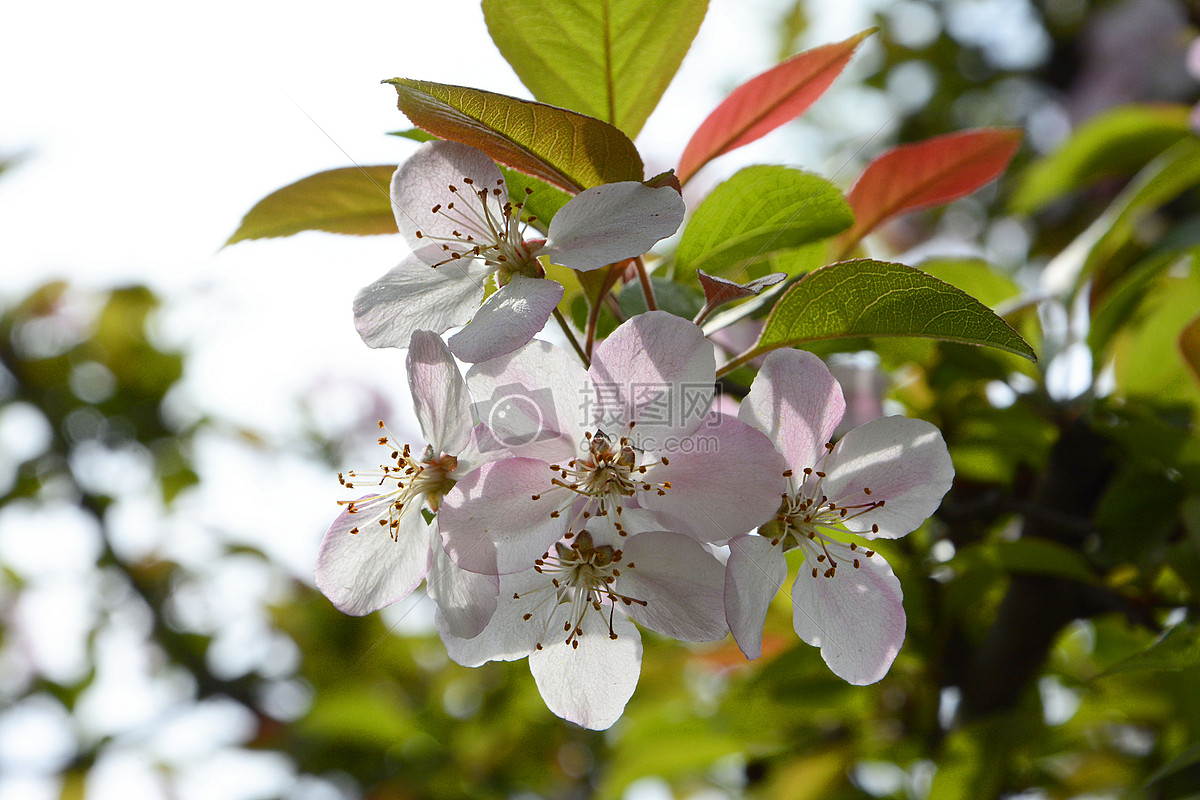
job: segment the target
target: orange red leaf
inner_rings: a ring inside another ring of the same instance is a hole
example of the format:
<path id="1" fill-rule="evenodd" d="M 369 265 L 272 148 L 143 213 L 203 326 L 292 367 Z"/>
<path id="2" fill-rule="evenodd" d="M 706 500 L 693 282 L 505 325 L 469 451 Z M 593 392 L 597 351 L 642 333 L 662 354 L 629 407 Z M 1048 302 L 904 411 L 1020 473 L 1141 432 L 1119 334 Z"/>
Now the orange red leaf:
<path id="1" fill-rule="evenodd" d="M 982 129 L 934 137 L 917 143 L 899 146 L 885 152 L 868 165 L 847 196 L 847 200 L 855 215 L 855 223 L 843 237 L 843 255 L 868 233 L 890 217 L 917 209 L 946 203 L 975 191 L 1003 173 L 1019 146 L 1022 135 L 1020 129 Z"/>
<path id="2" fill-rule="evenodd" d="M 849 61 L 856 48 L 875 29 L 870 29 L 842 42 L 826 45 L 796 55 L 773 68 L 751 79 L 734 90 L 699 126 L 684 149 L 677 172 L 680 182 L 685 183 L 709 161 L 725 153 L 754 141 L 802 113 L 825 92 Z"/>

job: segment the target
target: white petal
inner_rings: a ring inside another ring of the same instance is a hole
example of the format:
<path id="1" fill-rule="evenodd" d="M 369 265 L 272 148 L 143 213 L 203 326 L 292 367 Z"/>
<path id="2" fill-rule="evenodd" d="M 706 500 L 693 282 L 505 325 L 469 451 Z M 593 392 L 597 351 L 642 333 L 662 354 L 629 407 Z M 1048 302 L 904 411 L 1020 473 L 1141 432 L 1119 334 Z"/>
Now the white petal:
<path id="1" fill-rule="evenodd" d="M 475 189 L 489 189 L 489 207 L 496 213 L 508 199 L 500 171 L 493 161 L 477 149 L 457 142 L 437 141 L 425 143 L 394 173 L 391 184 L 391 200 L 398 228 L 414 250 L 428 244 L 429 238 L 419 238 L 415 235 L 418 230 L 426 237 L 451 237 L 455 230 L 465 233 L 470 232 L 480 241 L 486 235 L 488 241 L 495 238 L 479 224 L 469 224 L 474 215 L 431 212 L 434 206 L 440 204 L 444 210 L 453 201 L 462 213 L 470 209 L 481 209 L 482 203 L 462 179 L 471 178 Z M 503 194 L 498 197 L 490 193 L 492 188 L 499 188 Z M 455 185 L 459 191 L 451 193 L 449 185 Z"/>
<path id="2" fill-rule="evenodd" d="M 686 320 L 664 311 L 652 311 L 635 316 L 621 325 L 596 348 L 589 371 L 603 419 L 600 426 L 624 431 L 633 420 L 637 425 L 631 437 L 637 447 L 640 438 L 651 437 L 661 442 L 669 438 L 687 435 L 697 427 L 707 414 L 713 397 L 715 378 L 715 352 L 699 327 Z"/>
<path id="3" fill-rule="evenodd" d="M 474 365 L 467 373 L 467 382 L 474 399 L 477 418 L 495 433 L 496 446 L 528 456 L 555 460 L 575 455 L 586 431 L 592 427 L 592 386 L 587 373 L 574 356 L 546 342 L 535 340 L 524 347 L 504 356 Z"/>
<path id="4" fill-rule="evenodd" d="M 355 326 L 365 343 L 372 347 L 407 347 L 413 331 L 424 330 L 440 333 L 451 327 L 466 323 L 478 307 L 485 293 L 485 280 L 491 269 L 471 259 L 462 259 L 435 268 L 428 265 L 437 257 L 434 249 L 426 248 L 409 256 L 396 267 L 358 293 L 353 304 Z"/>
<path id="5" fill-rule="evenodd" d="M 665 456 L 669 463 L 652 466 L 643 477 L 651 485 L 670 483 L 661 495 L 645 491 L 638 497 L 641 506 L 652 513 L 666 529 L 688 534 L 703 542 L 720 543 L 762 525 L 776 514 L 787 486 L 784 476 L 785 464 L 765 435 L 734 417 L 714 413 L 688 437 L 675 441 L 671 449 L 651 451 L 656 456 Z"/>
<path id="6" fill-rule="evenodd" d="M 462 666 L 475 667 L 490 661 L 511 661 L 520 659 L 531 653 L 547 629 L 548 619 L 554 608 L 554 603 L 544 603 L 536 607 L 528 600 L 514 600 L 515 593 L 523 594 L 548 586 L 547 578 L 531 570 L 519 574 L 502 576 L 499 581 L 499 594 L 495 611 L 481 632 L 470 638 L 457 635 L 451 631 L 448 618 L 439 610 L 436 619 L 439 632 L 450 658 Z M 534 615 L 530 620 L 523 619 L 528 612 Z"/>
<path id="7" fill-rule="evenodd" d="M 872 538 L 898 538 L 914 530 L 937 509 L 953 481 L 954 469 L 939 429 L 925 421 L 893 416 L 875 419 L 851 431 L 839 441 L 826 463 L 822 492 L 839 505 L 845 507 L 883 501 L 883 505 L 860 515 L 851 514 L 843 521 L 847 528 Z"/>
<path id="8" fill-rule="evenodd" d="M 724 610 L 724 567 L 695 540 L 677 533 L 655 531 L 632 536 L 620 548 L 623 554 L 621 573 L 614 585 L 616 593 L 645 602 L 621 607 L 633 620 L 654 631 L 684 641 L 713 641 L 723 638 L 728 631 Z"/>
<path id="9" fill-rule="evenodd" d="M 408 380 L 414 403 L 414 407 L 422 432 L 437 454 L 445 453 L 456 454 L 469 444 L 473 424 L 470 399 L 465 382 L 449 350 L 438 336 L 427 331 L 415 331 L 412 336 L 407 361 Z"/>
<path id="10" fill-rule="evenodd" d="M 455 356 L 466 362 L 480 362 L 506 354 L 528 343 L 544 326 L 563 295 L 563 286 L 554 280 L 529 278 L 518 275 L 486 300 L 468 325 L 449 339 L 449 345 Z"/>
<path id="11" fill-rule="evenodd" d="M 794 628 L 802 640 L 821 649 L 822 656 L 833 672 L 851 684 L 864 685 L 876 682 L 885 675 L 904 641 L 906 624 L 900 583 L 885 560 L 877 553 L 871 558 L 859 557 L 859 568 L 853 568 L 849 548 L 839 548 L 834 552 L 840 563 L 834 575 L 827 578 L 819 570 L 816 578 L 811 575 L 811 561 L 801 567 L 792 590 Z"/>
<path id="12" fill-rule="evenodd" d="M 751 660 L 761 655 L 763 629 L 769 606 L 787 576 L 787 565 L 780 548 L 772 545 L 769 539 L 756 535 L 742 535 L 729 541 L 730 556 L 726 566 L 724 589 L 725 612 L 730 630 L 745 656 Z"/>
<path id="13" fill-rule="evenodd" d="M 361 616 L 392 604 L 409 595 L 420 583 L 428 571 L 431 559 L 430 545 L 432 532 L 416 507 L 401 515 L 397 538 L 394 542 L 388 527 L 377 525 L 377 518 L 365 512 L 355 514 L 341 513 L 328 530 L 321 544 L 314 576 L 317 587 L 338 609 L 348 614 Z"/>
<path id="14" fill-rule="evenodd" d="M 587 613 L 582 624 L 583 633 L 578 637 L 578 648 L 567 645 L 560 636 L 543 645 L 543 649 L 530 654 L 529 664 L 537 686 L 549 709 L 559 717 L 593 730 L 606 730 L 619 719 L 638 682 L 642 652 L 640 634 L 634 625 L 618 613 L 613 620 L 613 630 L 618 638 L 610 638 L 607 619 L 596 613 Z"/>
<path id="15" fill-rule="evenodd" d="M 551 262 L 579 270 L 591 270 L 612 263 L 644 254 L 658 241 L 675 233 L 684 218 L 684 204 L 679 193 L 670 187 L 650 188 L 639 182 L 621 182 L 590 188 L 571 199 L 554 217 L 549 226 L 547 244 L 539 254 L 547 256 Z"/>
<path id="16" fill-rule="evenodd" d="M 786 460 L 788 467 L 798 474 L 805 468 L 815 466 L 825 444 L 829 442 L 844 412 L 845 404 L 841 388 L 821 359 L 805 351 L 788 349 L 774 351 L 767 355 L 763 364 L 739 410 L 739 418 L 766 434 Z"/>
<path id="17" fill-rule="evenodd" d="M 433 563 L 427 578 L 428 594 L 438 605 L 438 612 L 448 631 L 458 637 L 469 639 L 478 635 L 487 625 L 496 610 L 499 587 L 499 579 L 495 576 L 469 572 L 456 566 L 446 553 L 439 540 L 435 540 L 431 548 L 433 552 Z"/>
<path id="18" fill-rule="evenodd" d="M 534 562 L 565 533 L 571 515 L 565 512 L 558 518 L 550 517 L 566 491 L 551 492 L 551 479 L 556 475 L 545 462 L 528 458 L 510 458 L 485 465 L 459 481 L 444 499 L 437 516 L 445 548 L 457 565 L 472 572 L 488 574 L 510 574 L 532 568 Z"/>

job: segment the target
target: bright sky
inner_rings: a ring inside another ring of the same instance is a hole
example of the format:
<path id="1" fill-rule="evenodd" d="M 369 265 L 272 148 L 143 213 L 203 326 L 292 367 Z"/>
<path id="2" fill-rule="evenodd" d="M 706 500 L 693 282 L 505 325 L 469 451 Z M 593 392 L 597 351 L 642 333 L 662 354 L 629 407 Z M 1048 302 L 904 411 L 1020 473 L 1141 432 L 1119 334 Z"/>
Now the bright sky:
<path id="1" fill-rule="evenodd" d="M 220 249 L 249 207 L 273 190 L 324 168 L 401 162 L 415 145 L 383 133 L 409 127 L 381 79 L 401 75 L 528 96 L 489 41 L 477 0 L 350 2 L 338 6 L 222 0 L 201 4 L 117 0 L 109 3 L 10 3 L 4 11 L 5 42 L 0 51 L 0 159 L 21 156 L 21 163 L 0 176 L 0 301 L 9 302 L 43 281 L 62 276 L 85 287 L 147 282 L 170 301 L 159 332 L 166 342 L 190 350 L 182 414 L 204 411 L 266 434 L 279 448 L 274 456 L 217 440 L 197 447 L 205 484 L 170 525 L 155 525 L 155 506 L 135 499 L 121 505 L 120 546 L 134 553 L 160 548 L 185 564 L 203 565 L 213 552 L 203 528 L 254 541 L 298 576 L 307 576 L 339 493 L 332 475 L 288 454 L 286 443 L 307 402 L 319 425 L 335 430 L 362 412 L 376 391 L 400 408 L 408 406 L 401 351 L 366 349 L 350 324 L 353 293 L 401 260 L 405 248 L 399 237 L 345 237 L 314 233 Z M 690 132 L 730 88 L 773 63 L 777 46 L 767 22 L 777 18 L 785 0 L 712 0 L 708 18 L 675 84 L 639 141 L 651 175 L 673 165 Z M 30 624 L 29 650 L 44 668 L 68 678 L 83 665 L 89 591 L 80 581 L 90 567 L 96 533 L 71 522 L 11 514 L 0 518 L 0 559 L 38 578 L 36 625 Z M 0 774 L 12 767 L 17 778 L 0 779 L 0 798 L 52 796 L 53 787 L 35 776 L 51 770 L 65 729 L 53 710 L 35 708 L 0 718 Z M 129 661 L 138 646 L 114 634 L 101 642 L 103 692 L 81 712 L 85 731 L 154 718 L 175 695 L 147 693 L 143 684 L 112 677 L 139 672 Z M 216 623 L 241 622 L 217 644 L 233 670 L 239 657 L 279 660 L 279 652 L 257 649 L 256 604 L 271 590 L 234 566 L 203 578 L 229 601 Z M 197 748 L 208 754 L 180 789 L 181 798 L 254 796 L 255 791 L 223 784 L 238 723 L 235 712 L 215 710 L 219 723 L 190 721 L 184 726 L 225 731 L 181 744 L 166 736 L 158 747 Z M 159 796 L 154 777 L 117 754 L 103 763 L 91 788 L 97 797 Z M 835 11 L 816 9 L 811 43 L 841 40 L 870 23 L 857 3 Z M 754 161 L 780 161 L 779 138 L 770 138 L 709 168 L 707 181 Z M 24 535 L 35 524 L 58 531 L 77 559 L 50 559 Z M 236 763 L 241 776 L 264 775 L 262 794 L 279 793 L 287 771 L 262 761 Z M 884 112 L 864 120 L 864 139 L 885 123 Z M 397 435 L 410 423 L 388 420 Z"/>

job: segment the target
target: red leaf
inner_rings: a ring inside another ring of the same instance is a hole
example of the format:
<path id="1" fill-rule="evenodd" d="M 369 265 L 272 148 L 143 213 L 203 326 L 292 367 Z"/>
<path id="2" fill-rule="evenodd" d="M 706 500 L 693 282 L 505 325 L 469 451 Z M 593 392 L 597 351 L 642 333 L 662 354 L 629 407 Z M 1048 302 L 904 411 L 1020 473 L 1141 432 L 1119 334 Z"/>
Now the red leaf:
<path id="1" fill-rule="evenodd" d="M 925 207 L 946 203 L 971 193 L 1001 175 L 1018 148 L 1022 135 L 1020 129 L 984 129 L 934 137 L 917 143 L 899 146 L 885 152 L 868 165 L 847 196 L 847 200 L 855 215 L 855 223 L 842 238 L 844 254 L 865 235 L 892 216 Z"/>
<path id="2" fill-rule="evenodd" d="M 802 113 L 825 92 L 845 66 L 861 41 L 875 30 L 870 29 L 842 42 L 827 45 L 803 52 L 746 82 L 733 91 L 700 125 L 685 148 L 677 172 L 680 182 L 685 183 L 710 160 L 759 138 Z"/>

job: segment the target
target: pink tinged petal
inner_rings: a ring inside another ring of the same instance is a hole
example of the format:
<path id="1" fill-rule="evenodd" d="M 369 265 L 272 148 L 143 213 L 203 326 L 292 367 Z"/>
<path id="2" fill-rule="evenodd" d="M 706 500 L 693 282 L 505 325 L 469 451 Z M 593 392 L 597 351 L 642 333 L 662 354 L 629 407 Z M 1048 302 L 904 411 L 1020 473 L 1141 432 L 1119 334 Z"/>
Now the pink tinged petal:
<path id="1" fill-rule="evenodd" d="M 878 418 L 854 429 L 839 441 L 826 463 L 822 492 L 841 507 L 862 506 L 883 501 L 883 505 L 857 515 L 853 511 L 843 520 L 847 528 L 870 538 L 898 538 L 914 530 L 937 509 L 953 481 L 954 469 L 946 446 L 939 430 L 928 422 L 899 416 Z"/>
<path id="2" fill-rule="evenodd" d="M 589 372 L 596 392 L 596 401 L 606 422 L 625 429 L 631 421 L 637 423 L 633 437 L 635 446 L 642 436 L 660 440 L 686 435 L 695 430 L 708 412 L 714 391 L 715 377 L 715 352 L 699 327 L 686 320 L 664 311 L 650 311 L 631 318 L 617 328 L 606 340 L 596 347 Z"/>
<path id="3" fill-rule="evenodd" d="M 465 382 L 449 350 L 438 335 L 423 330 L 414 332 L 410 341 L 407 362 L 408 381 L 414 402 L 414 407 L 422 432 L 437 454 L 445 453 L 456 454 L 469 444 L 473 423 L 470 398 Z"/>
<path id="4" fill-rule="evenodd" d="M 807 563 L 801 567 L 792 589 L 794 628 L 802 640 L 821 649 L 822 657 L 835 674 L 852 684 L 865 685 L 879 681 L 888 671 L 905 638 L 906 621 L 900 584 L 889 565 L 878 553 L 869 559 L 840 546 L 833 552 L 840 563 L 834 575 L 827 578 L 821 571 L 814 579 Z M 852 567 L 853 555 L 859 555 L 859 568 Z"/>
<path id="5" fill-rule="evenodd" d="M 621 609 L 638 623 L 652 630 L 682 641 L 713 641 L 723 638 L 729 630 L 725 618 L 723 593 L 725 571 L 721 563 L 694 540 L 679 534 L 663 531 L 654 531 L 633 536 L 619 546 L 623 554 L 621 570 L 613 588 L 617 593 L 646 603 L 621 604 Z"/>
<path id="6" fill-rule="evenodd" d="M 780 548 L 772 545 L 769 539 L 756 535 L 741 535 L 729 541 L 730 552 L 724 579 L 724 600 L 727 622 L 735 640 L 746 657 L 753 660 L 761 655 L 763 629 L 768 609 L 787 575 L 787 564 Z"/>
<path id="7" fill-rule="evenodd" d="M 815 466 L 844 413 L 845 405 L 841 388 L 821 359 L 805 351 L 789 349 L 774 351 L 767 355 L 763 364 L 739 410 L 739 418 L 767 435 L 783 456 L 789 468 L 798 474 L 805 468 Z"/>
<path id="8" fill-rule="evenodd" d="M 612 621 L 616 639 L 610 638 L 607 616 L 596 613 L 587 613 L 582 623 L 583 632 L 578 638 L 578 648 L 566 644 L 563 637 L 557 637 L 530 654 L 529 664 L 538 689 L 550 710 L 557 716 L 592 730 L 604 730 L 612 726 L 621 715 L 638 682 L 642 652 L 641 635 L 632 623 L 618 613 Z"/>
<path id="9" fill-rule="evenodd" d="M 394 174 L 391 185 L 391 197 L 393 210 L 399 230 L 414 250 L 428 244 L 431 237 L 452 237 L 455 230 L 488 241 L 494 238 L 480 223 L 470 224 L 471 218 L 449 211 L 435 214 L 431 209 L 440 203 L 443 211 L 451 201 L 463 212 L 482 207 L 479 199 L 463 181 L 464 177 L 472 179 L 475 190 L 500 188 L 502 194 L 498 198 L 490 194 L 489 207 L 499 210 L 507 200 L 507 192 L 500 172 L 493 161 L 479 150 L 456 142 L 438 141 L 423 144 Z M 451 193 L 449 185 L 455 185 L 459 191 Z M 419 229 L 424 238 L 415 235 Z"/>
<path id="10" fill-rule="evenodd" d="M 461 360 L 472 363 L 488 360 L 508 353 L 528 343 L 544 326 L 563 295 L 563 286 L 554 280 L 528 278 L 518 275 L 488 298 L 475 314 L 471 322 L 448 340 L 451 351 Z"/>
<path id="11" fill-rule="evenodd" d="M 499 579 L 499 594 L 495 611 L 481 632 L 472 637 L 460 636 L 451 631 L 449 620 L 440 609 L 435 619 L 440 634 L 450 659 L 463 666 L 476 667 L 489 661 L 514 661 L 529 655 L 546 633 L 555 606 L 552 595 L 550 601 L 538 604 L 537 600 L 548 596 L 549 579 L 531 570 L 519 574 L 504 576 Z M 539 589 L 544 591 L 524 599 L 514 599 L 514 594 L 526 594 Z M 524 619 L 526 613 L 534 615 L 528 620 Z"/>
<path id="12" fill-rule="evenodd" d="M 571 199 L 554 217 L 549 227 L 547 243 L 539 253 L 554 263 L 578 270 L 585 271 L 644 254 L 657 242 L 675 233 L 683 221 L 684 203 L 678 191 L 669 187 L 651 188 L 633 181 L 608 184 L 588 189 Z"/>
<path id="13" fill-rule="evenodd" d="M 395 603 L 412 593 L 426 576 L 431 562 L 430 544 L 433 534 L 416 507 L 401 515 L 396 541 L 392 540 L 390 528 L 377 523 L 378 517 L 365 512 L 339 514 L 325 535 L 319 551 L 314 577 L 318 589 L 340 610 L 350 615 L 361 616 Z"/>
<path id="14" fill-rule="evenodd" d="M 456 566 L 446 553 L 439 540 L 432 545 L 433 563 L 427 578 L 428 593 L 437 605 L 439 615 L 448 631 L 458 638 L 469 639 L 474 637 L 484 630 L 496 610 L 499 587 L 499 579 L 495 576 L 468 572 Z"/>
<path id="15" fill-rule="evenodd" d="M 653 486 L 669 483 L 662 493 L 642 491 L 638 496 L 640 505 L 655 516 L 664 528 L 687 534 L 703 542 L 720 543 L 756 528 L 775 516 L 787 487 L 783 474 L 787 466 L 765 435 L 734 417 L 713 413 L 689 438 L 675 442 L 674 449 L 653 452 L 657 456 L 665 456 L 670 463 L 653 465 L 642 478 Z"/>
<path id="16" fill-rule="evenodd" d="M 466 323 L 478 307 L 485 293 L 484 282 L 491 269 L 471 259 L 463 259 L 436 267 L 429 266 L 429 260 L 437 258 L 433 248 L 426 248 L 409 256 L 399 265 L 359 292 L 353 303 L 355 327 L 366 344 L 371 347 L 407 347 L 414 331 L 425 330 L 440 333 L 451 327 Z"/>
<path id="17" fill-rule="evenodd" d="M 587 373 L 575 357 L 546 342 L 535 340 L 514 352 L 473 366 L 467 373 L 468 385 L 475 400 L 477 417 L 495 433 L 496 447 L 513 450 L 523 456 L 544 457 L 550 462 L 575 456 L 586 431 L 592 428 L 591 383 Z"/>
<path id="18" fill-rule="evenodd" d="M 563 492 L 549 492 L 554 474 L 545 462 L 528 458 L 509 458 L 485 465 L 458 482 L 444 499 L 438 514 L 438 521 L 446 551 L 458 566 L 469 571 L 487 574 L 510 574 L 532 568 L 534 562 L 565 533 L 569 518 L 568 511 L 556 519 L 550 516 L 562 498 Z"/>

